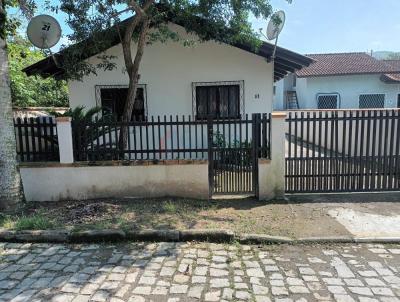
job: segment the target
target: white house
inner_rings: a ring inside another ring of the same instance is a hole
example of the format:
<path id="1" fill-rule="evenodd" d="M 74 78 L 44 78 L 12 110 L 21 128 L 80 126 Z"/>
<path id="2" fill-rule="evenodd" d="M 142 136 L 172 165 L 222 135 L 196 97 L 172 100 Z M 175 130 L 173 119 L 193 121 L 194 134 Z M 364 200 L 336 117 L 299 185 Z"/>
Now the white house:
<path id="1" fill-rule="evenodd" d="M 203 42 L 199 42 L 190 47 L 185 47 L 179 42 L 156 43 L 146 46 L 140 69 L 138 100 L 134 110 L 134 117 L 138 118 L 161 115 L 190 115 L 194 118 L 200 118 L 210 114 L 215 116 L 237 118 L 245 114 L 258 113 L 267 113 L 272 111 L 273 83 L 288 73 L 309 65 L 313 60 L 283 48 L 277 48 L 275 66 L 269 62 L 274 48 L 270 43 L 262 43 L 261 47 L 255 51 L 248 45 L 229 45 L 214 41 Z M 98 50 L 103 54 L 115 56 L 116 69 L 110 71 L 98 70 L 96 75 L 92 74 L 84 77 L 81 81 L 68 80 L 70 107 L 82 105 L 88 108 L 102 106 L 107 108 L 118 116 L 122 114 L 127 90 L 128 80 L 124 64 L 121 44 L 117 41 L 110 48 Z M 55 63 L 53 59 L 49 57 L 24 69 L 28 75 L 38 74 L 44 77 L 54 76 L 63 77 L 63 71 Z M 183 25 L 169 23 L 170 28 L 184 38 L 198 40 L 195 35 L 187 33 Z M 99 53 L 90 53 L 85 60 L 92 63 L 97 63 Z M 57 53 L 58 61 L 62 61 L 63 53 L 69 49 Z"/>
<path id="2" fill-rule="evenodd" d="M 315 61 L 310 66 L 290 74 L 276 84 L 275 103 L 274 110 L 286 109 L 319 109 L 354 108 L 393 108 L 400 107 L 400 60 L 378 60 L 366 53 L 338 53 L 334 54 L 318 54 L 306 55 Z"/>

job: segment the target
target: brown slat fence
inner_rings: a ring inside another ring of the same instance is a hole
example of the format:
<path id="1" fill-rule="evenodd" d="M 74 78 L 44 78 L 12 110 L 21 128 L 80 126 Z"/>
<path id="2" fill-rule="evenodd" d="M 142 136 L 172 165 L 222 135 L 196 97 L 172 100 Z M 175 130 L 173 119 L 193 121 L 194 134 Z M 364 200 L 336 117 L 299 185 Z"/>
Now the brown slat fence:
<path id="1" fill-rule="evenodd" d="M 39 117 L 35 118 L 14 118 L 14 125 L 16 144 L 17 159 L 21 162 L 30 162 L 53 161 L 59 161 L 58 139 L 55 119 L 51 117 Z"/>
<path id="2" fill-rule="evenodd" d="M 398 136 L 400 128 L 400 116 L 398 110 L 339 110 L 333 111 L 290 112 L 287 119 L 286 170 L 286 189 L 287 193 L 342 192 L 385 191 L 400 190 L 400 161 L 400 140 Z"/>

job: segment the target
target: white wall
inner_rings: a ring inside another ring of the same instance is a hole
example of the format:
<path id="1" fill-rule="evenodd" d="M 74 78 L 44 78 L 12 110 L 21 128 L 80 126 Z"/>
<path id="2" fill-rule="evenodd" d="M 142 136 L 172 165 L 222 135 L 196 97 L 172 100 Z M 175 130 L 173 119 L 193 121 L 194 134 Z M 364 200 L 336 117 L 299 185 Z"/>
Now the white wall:
<path id="1" fill-rule="evenodd" d="M 273 105 L 273 109 L 277 111 L 282 110 L 284 110 L 284 100 L 285 96 L 284 85 L 286 78 L 284 78 L 276 82 L 275 83 L 275 93 L 273 99 L 274 104 Z"/>
<path id="2" fill-rule="evenodd" d="M 300 109 L 313 109 L 317 108 L 317 104 L 316 95 L 320 93 L 339 93 L 341 100 L 341 108 L 359 108 L 359 94 L 382 93 L 386 94 L 385 101 L 385 107 L 390 108 L 397 107 L 397 95 L 400 94 L 400 84 L 386 84 L 380 80 L 380 75 L 352 75 L 350 76 L 318 77 L 316 78 L 298 78 L 296 88 Z"/>
<path id="3" fill-rule="evenodd" d="M 140 84 L 147 84 L 148 115 L 181 114 L 192 114 L 192 82 L 237 81 L 244 81 L 244 104 L 246 113 L 272 112 L 273 84 L 273 71 L 272 64 L 266 62 L 265 58 L 250 53 L 228 45 L 212 42 L 198 43 L 192 47 L 185 47 L 180 43 L 170 42 L 165 44 L 159 43 L 146 46 L 140 69 Z M 86 76 L 82 81 L 72 81 L 68 83 L 69 88 L 70 106 L 75 107 L 79 105 L 84 105 L 88 108 L 95 106 L 95 85 L 121 85 L 128 84 L 128 78 L 124 70 L 122 51 L 120 43 L 106 51 L 107 54 L 117 56 L 116 62 L 117 68 L 111 71 L 99 71 L 97 76 L 93 75 Z M 176 25 L 171 25 L 172 29 L 179 32 L 181 37 L 189 37 L 183 28 Z M 88 60 L 92 63 L 99 61 L 95 56 Z M 254 97 L 258 94 L 259 98 Z"/>
<path id="4" fill-rule="evenodd" d="M 26 201 L 49 201 L 72 200 L 114 197 L 145 197 L 174 196 L 200 198 L 208 198 L 208 163 L 198 164 L 145 165 L 133 166 L 99 166 L 95 167 L 83 166 L 53 166 L 33 167 L 25 166 L 20 169 Z"/>

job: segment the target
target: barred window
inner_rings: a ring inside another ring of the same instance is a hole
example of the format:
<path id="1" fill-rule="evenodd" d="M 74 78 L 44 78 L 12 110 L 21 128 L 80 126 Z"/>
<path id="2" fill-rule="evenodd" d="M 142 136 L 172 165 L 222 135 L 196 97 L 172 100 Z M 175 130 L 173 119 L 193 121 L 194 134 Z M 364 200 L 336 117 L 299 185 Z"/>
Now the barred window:
<path id="1" fill-rule="evenodd" d="M 359 97 L 359 108 L 363 109 L 364 108 L 384 108 L 385 98 L 385 94 L 361 94 Z"/>
<path id="2" fill-rule="evenodd" d="M 339 106 L 339 94 L 318 94 L 317 97 L 317 103 L 318 109 L 337 109 Z"/>

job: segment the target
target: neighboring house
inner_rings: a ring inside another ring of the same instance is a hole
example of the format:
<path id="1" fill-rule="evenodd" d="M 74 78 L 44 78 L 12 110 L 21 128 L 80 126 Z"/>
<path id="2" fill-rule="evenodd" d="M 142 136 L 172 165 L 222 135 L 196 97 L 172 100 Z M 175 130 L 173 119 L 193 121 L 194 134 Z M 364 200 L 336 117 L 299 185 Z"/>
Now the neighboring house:
<path id="1" fill-rule="evenodd" d="M 338 53 L 334 54 L 314 54 L 306 56 L 316 61 L 309 66 L 290 74 L 276 84 L 275 103 L 274 110 L 289 109 L 318 109 L 359 108 L 393 108 L 400 107 L 400 60 L 378 60 L 366 53 Z"/>
<path id="2" fill-rule="evenodd" d="M 273 45 L 264 42 L 256 52 L 248 45 L 229 45 L 214 41 L 199 43 L 191 47 L 185 47 L 180 42 L 170 42 L 164 44 L 159 42 L 146 46 L 140 69 L 139 89 L 133 115 L 134 119 L 144 119 L 149 116 L 166 115 L 190 115 L 194 118 L 200 119 L 210 114 L 221 118 L 239 118 L 245 114 L 258 113 L 267 113 L 272 111 L 273 83 L 289 73 L 309 65 L 313 60 L 294 52 L 278 47 L 276 54 L 275 68 L 269 61 L 273 51 Z M 123 109 L 128 85 L 128 77 L 125 71 L 121 44 L 116 40 L 113 47 L 106 49 L 99 49 L 98 53 L 92 53 L 85 59 L 92 63 L 98 62 L 99 51 L 109 56 L 115 56 L 116 69 L 109 71 L 98 70 L 97 75 L 92 74 L 84 77 L 81 81 L 68 80 L 69 106 L 74 107 L 82 105 L 88 108 L 95 106 L 103 106 L 120 118 Z M 53 59 L 49 57 L 24 69 L 27 75 L 39 74 L 45 77 L 53 76 L 62 77 L 64 71 L 57 67 Z M 171 29 L 179 33 L 182 38 L 197 39 L 194 35 L 186 33 L 184 25 L 169 23 Z M 62 61 L 63 51 L 56 55 Z"/>

